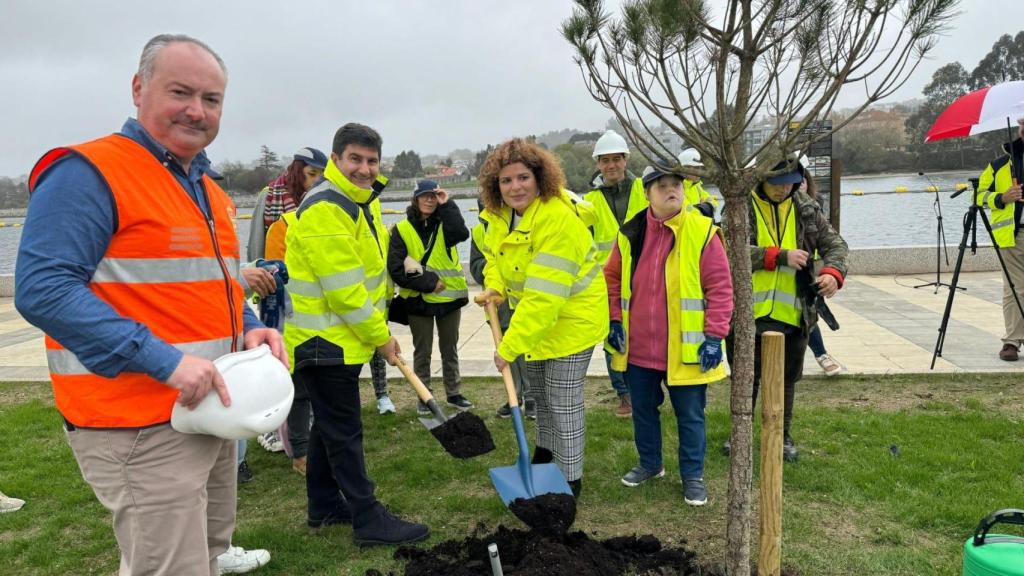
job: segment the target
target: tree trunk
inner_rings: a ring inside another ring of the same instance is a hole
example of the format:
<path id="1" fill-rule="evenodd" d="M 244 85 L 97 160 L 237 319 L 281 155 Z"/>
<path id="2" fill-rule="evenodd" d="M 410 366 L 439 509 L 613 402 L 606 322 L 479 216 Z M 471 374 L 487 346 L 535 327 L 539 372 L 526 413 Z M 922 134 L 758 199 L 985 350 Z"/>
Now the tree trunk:
<path id="1" fill-rule="evenodd" d="M 725 201 L 724 217 L 728 256 L 732 275 L 734 295 L 733 346 L 731 354 L 731 447 L 727 513 L 727 540 L 726 567 L 728 576 L 750 576 L 750 530 L 752 475 L 752 421 L 753 417 L 752 390 L 754 371 L 754 328 L 752 304 L 752 287 L 748 219 L 750 187 L 744 180 L 725 182 L 721 189 Z"/>

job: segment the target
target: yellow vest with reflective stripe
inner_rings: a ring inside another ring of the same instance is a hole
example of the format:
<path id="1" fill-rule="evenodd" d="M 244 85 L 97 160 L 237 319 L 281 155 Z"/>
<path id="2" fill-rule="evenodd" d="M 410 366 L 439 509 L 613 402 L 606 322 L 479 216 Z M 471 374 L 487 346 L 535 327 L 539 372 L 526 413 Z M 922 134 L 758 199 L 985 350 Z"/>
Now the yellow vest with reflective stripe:
<path id="1" fill-rule="evenodd" d="M 753 272 L 753 285 L 754 315 L 755 319 L 768 316 L 778 321 L 797 327 L 801 326 L 801 317 L 802 303 L 797 293 L 796 270 L 787 266 L 779 265 L 772 271 L 761 269 Z M 785 250 L 798 248 L 796 237 L 796 210 L 791 196 L 781 203 L 777 205 L 759 198 L 755 192 L 752 196 L 757 229 L 757 246 L 762 247 L 777 247 Z"/>
<path id="2" fill-rule="evenodd" d="M 485 257 L 485 259 L 489 257 L 485 242 L 486 228 L 482 222 L 478 222 L 473 228 L 471 232 L 471 238 L 478 251 Z"/>
<path id="3" fill-rule="evenodd" d="M 588 192 L 583 198 L 592 204 L 595 212 L 596 220 L 593 226 L 593 235 L 599 261 L 602 266 L 607 262 L 614 244 L 620 226 L 611 208 L 608 204 L 603 193 L 599 188 Z M 649 205 L 642 183 L 641 178 L 635 178 L 630 189 L 630 197 L 624 222 L 629 220 Z"/>
<path id="4" fill-rule="evenodd" d="M 462 267 L 458 256 L 456 247 L 451 247 L 449 251 L 444 249 L 445 241 L 442 227 L 439 223 L 434 241 L 435 245 L 425 265 L 426 269 L 438 275 L 447 287 L 441 293 L 422 293 L 406 288 L 400 288 L 399 295 L 404 298 L 412 298 L 421 294 L 424 301 L 430 303 L 446 303 L 462 298 L 468 298 L 468 287 Z M 401 221 L 397 225 L 398 231 L 407 248 L 408 256 L 419 262 L 427 249 L 410 221 L 406 219 Z"/>
<path id="5" fill-rule="evenodd" d="M 717 198 L 705 191 L 700 181 L 692 182 L 689 180 L 684 179 L 683 183 L 684 187 L 684 194 L 686 205 L 690 207 L 703 202 L 707 202 L 717 208 L 718 204 Z"/>
<path id="6" fill-rule="evenodd" d="M 979 177 L 978 192 L 975 201 L 978 206 L 989 206 L 991 213 L 989 219 L 995 241 L 999 248 L 1006 248 L 1015 246 L 1014 221 L 1015 203 L 1008 204 L 1001 208 L 996 207 L 995 199 L 1012 187 L 1012 161 L 1004 161 L 998 169 L 994 170 L 993 165 L 999 162 L 990 163 Z"/>
<path id="7" fill-rule="evenodd" d="M 592 206 L 564 189 L 559 197 L 535 199 L 523 214 L 515 230 L 510 230 L 512 210 L 504 205 L 499 213 L 488 212 L 485 245 L 491 248 L 484 271 L 486 288 L 491 288 L 506 296 L 515 311 L 498 353 L 508 361 L 522 355 L 529 361 L 563 357 L 583 351 L 604 340 L 608 330 L 607 290 L 601 264 L 597 260 L 593 239 L 586 223 Z"/>
<path id="8" fill-rule="evenodd" d="M 315 338 L 321 338 L 344 350 L 344 365 L 360 364 L 369 361 L 376 347 L 385 343 L 390 337 L 385 315 L 387 296 L 386 235 L 380 232 L 369 201 L 372 192 L 355 187 L 330 162 L 324 180 L 305 195 L 296 213 L 297 221 L 288 227 L 286 261 L 290 277 L 288 288 L 293 303 L 293 314 L 285 320 L 284 338 L 293 371 L 312 359 L 308 354 L 318 354 L 316 342 L 303 346 Z M 387 180 L 381 176 L 376 187 L 382 188 Z"/>
<path id="9" fill-rule="evenodd" d="M 665 263 L 669 342 L 667 364 L 667 385 L 696 385 L 717 381 L 725 377 L 724 363 L 706 372 L 700 372 L 698 349 L 705 339 L 704 330 L 705 303 L 700 274 L 700 261 L 703 251 L 715 234 L 720 234 L 719 228 L 710 219 L 695 211 L 684 210 L 664 223 L 673 233 L 675 241 Z M 612 370 L 626 371 L 628 361 L 629 322 L 632 292 L 632 274 L 633 266 L 630 240 L 620 232 L 617 240 L 621 258 L 621 292 L 622 324 L 626 334 L 627 350 L 624 355 L 612 350 Z M 636 216 L 646 218 L 646 212 Z"/>

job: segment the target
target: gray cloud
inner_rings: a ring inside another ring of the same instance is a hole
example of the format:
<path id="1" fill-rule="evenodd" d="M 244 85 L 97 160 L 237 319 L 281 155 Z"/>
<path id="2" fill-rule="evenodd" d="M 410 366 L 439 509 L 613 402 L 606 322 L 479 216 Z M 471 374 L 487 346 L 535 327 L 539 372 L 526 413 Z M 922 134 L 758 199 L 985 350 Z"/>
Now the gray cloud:
<path id="1" fill-rule="evenodd" d="M 22 175 L 47 148 L 92 138 L 118 129 L 125 118 L 134 114 L 130 96 L 130 80 L 144 41 L 160 32 L 184 32 L 207 41 L 227 62 L 230 78 L 220 136 L 209 150 L 215 161 L 254 159 L 262 143 L 283 154 L 306 145 L 327 149 L 335 128 L 346 121 L 361 121 L 379 129 L 385 140 L 385 155 L 412 148 L 423 153 L 445 153 L 457 147 L 479 148 L 515 135 L 537 134 L 560 128 L 601 129 L 610 114 L 589 98 L 572 58 L 572 50 L 558 32 L 559 23 L 571 13 L 572 3 L 537 0 L 511 2 L 439 0 L 430 2 L 387 0 L 368 2 L 305 0 L 301 3 L 183 0 L 176 2 L 54 1 L 8 0 L 0 27 L 0 78 L 7 80 L 0 94 L 0 106 L 4 111 L 4 137 L 0 139 L 0 174 Z M 915 97 L 937 67 L 957 59 L 970 70 L 1001 33 L 1016 33 L 1024 22 L 1024 4 L 1018 0 L 966 1 L 954 35 L 942 39 L 932 59 L 925 62 L 896 99 Z"/>

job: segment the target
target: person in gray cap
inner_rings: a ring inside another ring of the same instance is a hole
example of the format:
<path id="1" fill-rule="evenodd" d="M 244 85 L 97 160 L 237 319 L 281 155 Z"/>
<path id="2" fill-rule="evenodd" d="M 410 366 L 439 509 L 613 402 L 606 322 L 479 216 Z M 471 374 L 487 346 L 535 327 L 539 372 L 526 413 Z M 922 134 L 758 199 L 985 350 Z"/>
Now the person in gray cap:
<path id="1" fill-rule="evenodd" d="M 399 289 L 399 294 L 391 305 L 404 310 L 413 339 L 414 351 L 414 372 L 430 388 L 430 369 L 435 323 L 437 327 L 444 385 L 448 404 L 460 410 L 472 408 L 473 404 L 462 394 L 458 360 L 458 345 L 461 310 L 468 302 L 468 287 L 456 248 L 457 244 L 468 239 L 470 235 L 458 206 L 449 200 L 449 194 L 432 180 L 419 180 L 407 211 L 407 218 L 396 224 L 392 230 L 387 262 L 388 272 Z M 425 404 L 419 401 L 418 410 L 421 414 L 430 414 Z"/>
<path id="2" fill-rule="evenodd" d="M 832 297 L 842 285 L 847 272 L 848 245 L 831 226 L 816 202 L 799 189 L 804 177 L 796 159 L 777 163 L 772 170 L 774 174 L 758 184 L 751 194 L 749 247 L 753 280 L 753 308 L 755 320 L 755 335 L 753 402 L 756 402 L 761 372 L 760 357 L 760 335 L 766 331 L 776 331 L 785 334 L 784 397 L 784 437 L 783 454 L 786 461 L 795 461 L 798 457 L 798 450 L 790 434 L 796 383 L 802 378 L 803 366 L 809 331 L 817 322 L 816 296 Z M 731 335 L 727 342 L 727 352 L 731 355 L 733 349 Z M 815 271 L 814 260 L 816 254 L 822 266 Z M 728 452 L 728 441 L 723 448 Z"/>

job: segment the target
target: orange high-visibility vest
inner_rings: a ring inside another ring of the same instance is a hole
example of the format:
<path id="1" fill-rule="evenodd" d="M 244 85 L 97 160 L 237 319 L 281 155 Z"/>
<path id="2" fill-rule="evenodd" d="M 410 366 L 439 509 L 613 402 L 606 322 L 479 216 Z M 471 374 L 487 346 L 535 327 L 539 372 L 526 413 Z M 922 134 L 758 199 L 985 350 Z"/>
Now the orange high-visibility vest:
<path id="1" fill-rule="evenodd" d="M 97 297 L 110 305 L 117 313 L 142 323 L 157 337 L 185 353 L 211 360 L 241 348 L 243 292 L 238 282 L 239 248 L 231 217 L 235 206 L 221 188 L 205 175 L 202 179 L 212 217 L 209 221 L 170 171 L 150 152 L 131 139 L 117 134 L 82 144 L 51 150 L 38 161 L 30 174 L 29 189 L 33 190 L 40 175 L 63 155 L 76 152 L 94 166 L 112 191 L 118 226 L 88 285 Z M 44 341 L 56 406 L 66 420 L 76 426 L 102 428 L 141 427 L 168 422 L 179 391 L 141 373 L 124 372 L 113 378 L 102 377 L 87 370 L 74 354 L 48 335 Z"/>

